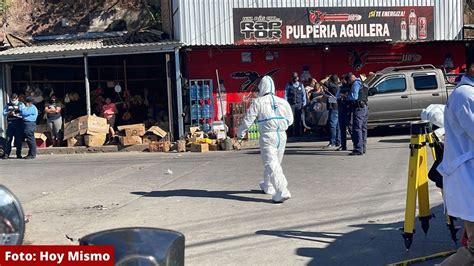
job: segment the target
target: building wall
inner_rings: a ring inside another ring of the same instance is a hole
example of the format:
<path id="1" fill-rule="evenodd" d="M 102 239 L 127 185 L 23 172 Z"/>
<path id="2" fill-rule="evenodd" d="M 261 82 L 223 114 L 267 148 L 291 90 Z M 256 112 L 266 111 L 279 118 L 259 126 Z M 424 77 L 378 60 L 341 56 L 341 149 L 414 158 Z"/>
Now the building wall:
<path id="1" fill-rule="evenodd" d="M 187 45 L 227 45 L 234 44 L 233 29 L 233 16 L 232 12 L 233 8 L 259 8 L 282 7 L 372 7 L 383 6 L 388 7 L 392 6 L 396 7 L 405 6 L 435 6 L 435 11 L 434 15 L 435 23 L 435 40 L 453 40 L 462 38 L 463 16 L 463 0 L 347 0 L 235 0 L 173 0 L 173 9 L 175 14 L 173 19 L 175 24 L 175 37 Z"/>
<path id="2" fill-rule="evenodd" d="M 254 47 L 242 48 L 194 48 L 190 51 L 184 51 L 184 59 L 187 67 L 185 76 L 189 79 L 213 79 L 216 86 L 216 80 L 215 69 L 219 70 L 220 76 L 223 80 L 228 93 L 228 102 L 240 102 L 244 97 L 249 95 L 249 91 L 242 91 L 242 83 L 249 81 L 245 77 L 240 79 L 232 77 L 233 73 L 240 72 L 251 77 L 255 73 L 261 76 L 273 70 L 277 71 L 273 75 L 278 95 L 283 97 L 285 84 L 290 80 L 291 72 L 302 73 L 303 66 L 309 66 L 311 76 L 319 80 L 330 74 L 341 74 L 349 72 L 368 75 L 370 71 L 374 72 L 390 66 L 416 64 L 432 64 L 436 66 L 442 66 L 447 55 L 451 57 L 455 67 L 454 72 L 459 72 L 465 62 L 465 43 L 450 43 L 440 42 L 438 43 L 403 45 L 373 44 L 343 45 L 329 46 L 329 52 L 324 52 L 324 46 L 317 46 L 258 48 Z M 242 52 L 251 52 L 252 63 L 241 63 L 241 56 Z M 266 61 L 267 52 L 272 53 L 273 61 Z M 259 79 L 249 88 L 256 91 Z M 411 58 L 419 61 L 414 61 L 402 63 L 401 60 L 407 60 Z M 432 51 L 443 51 L 438 53 Z"/>

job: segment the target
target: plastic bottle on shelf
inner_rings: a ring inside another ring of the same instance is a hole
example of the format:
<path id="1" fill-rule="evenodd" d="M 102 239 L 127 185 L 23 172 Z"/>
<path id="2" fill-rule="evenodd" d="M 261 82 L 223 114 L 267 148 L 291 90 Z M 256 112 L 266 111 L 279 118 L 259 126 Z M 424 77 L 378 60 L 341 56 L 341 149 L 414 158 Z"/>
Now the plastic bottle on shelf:
<path id="1" fill-rule="evenodd" d="M 203 104 L 202 111 L 202 117 L 206 118 L 210 118 L 211 114 L 210 113 L 210 106 L 209 104 L 205 104 L 204 106 Z"/>
<path id="2" fill-rule="evenodd" d="M 202 98 L 206 99 L 210 99 L 211 97 L 210 86 L 208 84 L 204 84 L 202 87 Z"/>
<path id="3" fill-rule="evenodd" d="M 191 101 L 193 101 L 197 100 L 197 87 L 196 83 L 192 82 L 190 88 L 190 97 Z"/>
<path id="4" fill-rule="evenodd" d="M 211 125 L 208 123 L 204 123 L 203 126 L 203 131 L 205 132 L 209 132 L 211 129 Z"/>
<path id="5" fill-rule="evenodd" d="M 199 116 L 199 106 L 198 104 L 194 104 L 192 105 L 192 109 L 191 118 L 193 119 L 197 119 Z"/>

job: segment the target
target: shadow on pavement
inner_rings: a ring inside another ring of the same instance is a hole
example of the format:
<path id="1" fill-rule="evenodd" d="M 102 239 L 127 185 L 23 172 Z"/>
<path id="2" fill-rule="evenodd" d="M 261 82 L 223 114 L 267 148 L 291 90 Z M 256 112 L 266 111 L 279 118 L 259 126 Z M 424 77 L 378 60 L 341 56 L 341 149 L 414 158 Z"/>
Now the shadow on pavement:
<path id="1" fill-rule="evenodd" d="M 293 149 L 294 147 L 289 148 L 291 149 L 286 149 L 285 151 L 285 155 L 314 155 L 335 156 L 347 156 L 350 151 L 340 151 L 319 149 L 312 149 L 314 150 L 308 149 L 303 149 L 297 150 L 299 149 Z M 247 151 L 249 152 L 245 152 L 245 154 L 260 154 L 260 151 Z"/>
<path id="2" fill-rule="evenodd" d="M 234 191 L 214 191 L 194 189 L 178 189 L 176 190 L 165 190 L 161 191 L 141 192 L 131 192 L 131 194 L 138 195 L 145 197 L 156 197 L 160 198 L 171 197 L 181 197 L 204 198 L 218 198 L 222 199 L 249 202 L 272 203 L 271 199 L 264 199 L 254 198 L 237 195 L 238 194 L 255 194 L 264 195 L 260 190 Z"/>
<path id="3" fill-rule="evenodd" d="M 410 138 L 403 138 L 401 139 L 382 139 L 377 142 L 386 143 L 410 143 Z"/>
<path id="4" fill-rule="evenodd" d="M 375 221 L 370 221 L 366 224 L 349 225 L 351 232 L 347 233 L 333 232 L 320 232 L 296 230 L 261 230 L 256 232 L 257 235 L 275 236 L 275 237 L 308 241 L 307 244 L 296 249 L 296 255 L 312 259 L 307 265 L 382 265 L 430 255 L 436 253 L 456 249 L 450 237 L 449 231 L 445 224 L 442 204 L 431 209 L 431 213 L 440 218 L 430 220 L 430 229 L 425 237 L 417 218 L 416 223 L 416 231 L 410 251 L 406 252 L 403 239 L 401 235 L 403 225 L 403 221 L 386 224 L 378 223 Z M 440 262 L 446 258 L 437 258 L 417 265 L 432 265 Z M 459 221 L 455 224 L 461 224 Z M 460 234 L 458 231 L 458 238 Z"/>
<path id="5" fill-rule="evenodd" d="M 410 135 L 410 126 L 402 127 L 390 127 L 387 126 L 383 127 L 379 127 L 371 129 L 368 132 L 369 137 L 382 137 L 387 136 L 406 135 Z"/>

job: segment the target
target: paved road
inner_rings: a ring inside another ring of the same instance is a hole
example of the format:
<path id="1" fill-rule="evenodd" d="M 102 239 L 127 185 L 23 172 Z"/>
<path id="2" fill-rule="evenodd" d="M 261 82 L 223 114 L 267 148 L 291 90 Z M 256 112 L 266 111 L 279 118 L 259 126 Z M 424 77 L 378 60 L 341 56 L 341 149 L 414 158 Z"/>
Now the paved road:
<path id="1" fill-rule="evenodd" d="M 403 222 L 408 157 L 408 136 L 370 137 L 367 155 L 360 157 L 350 157 L 344 152 L 326 151 L 321 148 L 327 143 L 313 142 L 289 144 L 283 165 L 293 198 L 281 205 L 271 204 L 270 197 L 257 191 L 262 172 L 258 150 L 250 149 L 237 152 L 219 152 L 200 154 L 125 153 L 41 156 L 35 161 L 14 160 L 0 161 L 1 173 L 0 182 L 12 189 L 20 198 L 26 212 L 33 215 L 32 221 L 28 224 L 26 242 L 36 244 L 75 244 L 64 236 L 77 238 L 99 230 L 129 226 L 148 226 L 172 229 L 183 232 L 186 237 L 186 261 L 189 265 L 381 265 L 452 249 L 453 245 L 444 223 L 440 194 L 433 186 L 430 194 L 433 211 L 438 218 L 432 220 L 429 234 L 425 237 L 418 226 L 411 251 L 406 253 L 399 229 Z M 100 204 L 107 209 L 91 208 Z M 174 174 L 165 174 L 169 168 Z"/>

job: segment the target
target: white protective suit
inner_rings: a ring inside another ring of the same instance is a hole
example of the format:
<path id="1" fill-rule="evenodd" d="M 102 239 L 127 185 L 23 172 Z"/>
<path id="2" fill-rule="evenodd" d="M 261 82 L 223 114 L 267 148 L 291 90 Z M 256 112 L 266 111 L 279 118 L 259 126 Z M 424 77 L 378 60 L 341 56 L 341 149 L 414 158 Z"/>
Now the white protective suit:
<path id="1" fill-rule="evenodd" d="M 273 195 L 273 201 L 279 203 L 292 197 L 287 187 L 287 181 L 281 166 L 287 140 L 286 131 L 289 126 L 293 124 L 293 116 L 291 108 L 287 101 L 275 95 L 275 88 L 274 83 L 271 77 L 265 75 L 262 79 L 259 85 L 259 96 L 253 101 L 240 126 L 238 132 L 238 137 L 243 138 L 249 127 L 257 120 L 260 133 L 260 137 L 259 141 L 262 161 L 264 165 L 264 181 L 259 184 L 263 192 Z"/>
<path id="2" fill-rule="evenodd" d="M 463 77 L 458 86 L 450 96 L 446 106 L 444 115 L 445 137 L 444 154 L 442 162 L 437 169 L 443 176 L 443 192 L 447 209 L 449 215 L 460 218 L 474 223 L 474 77 L 466 76 Z"/>

